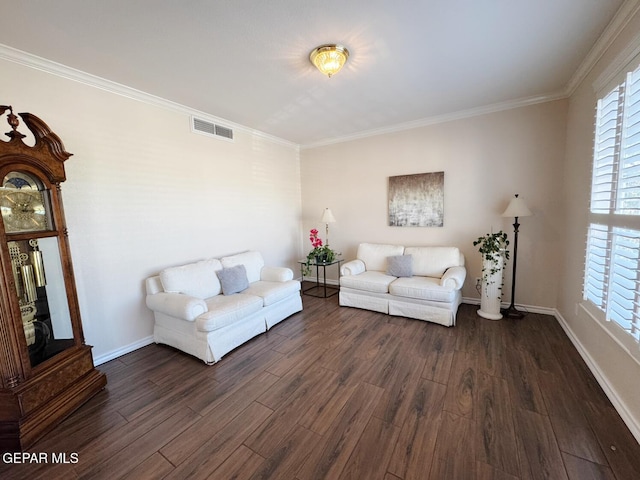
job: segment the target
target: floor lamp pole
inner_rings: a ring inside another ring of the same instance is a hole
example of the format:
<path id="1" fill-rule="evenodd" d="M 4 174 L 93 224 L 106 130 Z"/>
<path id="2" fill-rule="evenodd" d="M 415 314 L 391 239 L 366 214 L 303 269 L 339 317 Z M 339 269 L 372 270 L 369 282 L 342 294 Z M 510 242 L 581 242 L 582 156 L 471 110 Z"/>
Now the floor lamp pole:
<path id="1" fill-rule="evenodd" d="M 511 302 L 508 308 L 503 311 L 503 315 L 509 318 L 521 318 L 525 315 L 521 311 L 517 310 L 515 306 L 516 273 L 517 267 L 517 260 L 518 238 L 519 228 L 518 217 L 515 217 L 515 221 L 513 225 L 514 229 L 514 236 L 513 259 L 512 279 L 511 296 Z"/>
<path id="2" fill-rule="evenodd" d="M 513 263 L 512 275 L 511 302 L 508 308 L 502 311 L 503 315 L 508 318 L 522 318 L 525 314 L 515 308 L 515 300 L 516 280 L 518 239 L 519 227 L 520 225 L 518 221 L 518 217 L 525 217 L 533 215 L 518 194 L 515 194 L 515 196 L 510 202 L 507 208 L 502 215 L 504 217 L 514 217 L 515 221 L 513 225 L 514 229 Z"/>

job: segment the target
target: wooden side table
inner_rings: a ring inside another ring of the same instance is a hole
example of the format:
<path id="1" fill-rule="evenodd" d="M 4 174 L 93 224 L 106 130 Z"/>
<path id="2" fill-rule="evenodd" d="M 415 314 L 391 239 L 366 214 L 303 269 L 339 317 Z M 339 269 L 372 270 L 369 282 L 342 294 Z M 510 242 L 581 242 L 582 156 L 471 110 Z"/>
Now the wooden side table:
<path id="1" fill-rule="evenodd" d="M 338 279 L 340 276 L 340 264 L 344 261 L 340 258 L 337 258 L 330 262 L 320 262 L 312 261 L 310 265 L 316 269 L 316 280 L 315 285 L 302 290 L 303 294 L 320 298 L 327 298 L 339 293 L 339 286 L 327 285 L 326 273 L 326 269 L 328 266 L 337 265 L 338 271 Z M 301 271 L 301 278 L 304 278 L 304 267 L 308 262 L 305 260 L 299 260 Z M 322 271 L 322 280 L 321 282 L 319 272 Z"/>

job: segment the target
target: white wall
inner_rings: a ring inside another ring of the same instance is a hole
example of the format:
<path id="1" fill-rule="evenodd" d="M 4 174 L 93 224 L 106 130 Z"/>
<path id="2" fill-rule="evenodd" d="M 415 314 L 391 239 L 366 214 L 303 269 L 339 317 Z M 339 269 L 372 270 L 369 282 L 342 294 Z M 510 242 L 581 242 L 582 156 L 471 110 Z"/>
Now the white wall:
<path id="1" fill-rule="evenodd" d="M 479 298 L 473 278 L 481 276 L 481 258 L 472 242 L 489 231 L 505 230 L 513 238 L 513 218 L 502 218 L 501 214 L 515 193 L 519 193 L 536 216 L 520 219 L 517 291 L 516 302 L 541 307 L 555 308 L 558 272 L 562 242 L 562 164 L 564 152 L 567 101 L 559 100 L 410 130 L 304 150 L 301 152 L 302 164 L 303 234 L 315 227 L 324 235 L 324 227 L 319 221 L 323 208 L 330 207 L 338 222 L 330 226 L 331 247 L 342 252 L 347 259 L 354 258 L 359 242 L 390 243 L 408 245 L 454 245 L 462 249 L 467 261 L 468 275 L 463 291 L 464 297 Z M 424 173 L 445 171 L 444 227 L 388 227 L 388 176 Z M 511 284 L 511 261 L 506 272 L 505 299 L 509 299 Z"/>
<path id="2" fill-rule="evenodd" d="M 563 259 L 558 300 L 558 310 L 566 328 L 615 406 L 636 437 L 640 442 L 640 365 L 594 320 L 581 308 L 586 239 L 592 168 L 594 120 L 597 98 L 593 83 L 629 47 L 640 47 L 640 13 L 636 13 L 579 87 L 571 96 L 568 114 L 567 151 L 565 166 L 564 204 L 566 213 L 564 220 L 566 233 Z"/>
<path id="3" fill-rule="evenodd" d="M 86 342 L 94 346 L 94 356 L 99 362 L 148 340 L 152 332 L 152 315 L 145 305 L 144 279 L 168 266 L 249 249 L 260 249 L 267 264 L 297 267 L 295 261 L 301 254 L 301 208 L 299 154 L 297 146 L 238 129 L 233 143 L 192 133 L 188 114 L 149 104 L 0 59 L 0 103 L 13 105 L 15 112 L 30 112 L 44 120 L 62 139 L 67 150 L 74 154 L 66 163 L 67 182 L 61 185 Z"/>

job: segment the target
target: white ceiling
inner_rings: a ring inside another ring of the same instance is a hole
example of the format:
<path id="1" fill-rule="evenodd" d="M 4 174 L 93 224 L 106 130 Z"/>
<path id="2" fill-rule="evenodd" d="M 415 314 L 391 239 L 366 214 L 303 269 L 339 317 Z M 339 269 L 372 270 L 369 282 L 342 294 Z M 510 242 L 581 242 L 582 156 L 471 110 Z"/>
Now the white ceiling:
<path id="1" fill-rule="evenodd" d="M 27 0 L 17 1 L 0 0 L 0 43 L 206 113 L 302 145 L 309 146 L 481 108 L 490 105 L 561 94 L 624 0 L 228 0 Z M 308 62 L 309 51 L 323 43 L 343 43 L 352 53 L 344 69 L 329 80 Z"/>

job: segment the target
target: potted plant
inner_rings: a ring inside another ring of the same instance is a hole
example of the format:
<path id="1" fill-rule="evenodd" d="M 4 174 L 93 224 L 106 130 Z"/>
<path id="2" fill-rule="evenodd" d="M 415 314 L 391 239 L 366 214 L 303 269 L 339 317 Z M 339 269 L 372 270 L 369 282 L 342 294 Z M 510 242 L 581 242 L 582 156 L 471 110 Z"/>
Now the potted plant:
<path id="1" fill-rule="evenodd" d="M 489 319 L 498 320 L 502 318 L 500 311 L 501 298 L 502 292 L 502 274 L 505 262 L 509 257 L 509 252 L 507 248 L 509 243 L 506 233 L 500 231 L 496 233 L 489 233 L 479 238 L 472 243 L 478 247 L 483 259 L 482 274 L 481 307 L 477 312 L 481 317 Z"/>
<path id="2" fill-rule="evenodd" d="M 308 254 L 306 258 L 306 262 L 303 266 L 303 275 L 307 275 L 310 273 L 312 265 L 321 264 L 331 264 L 339 254 L 330 248 L 328 244 L 324 246 L 322 239 L 318 237 L 318 229 L 311 229 L 309 238 L 313 248 Z"/>

